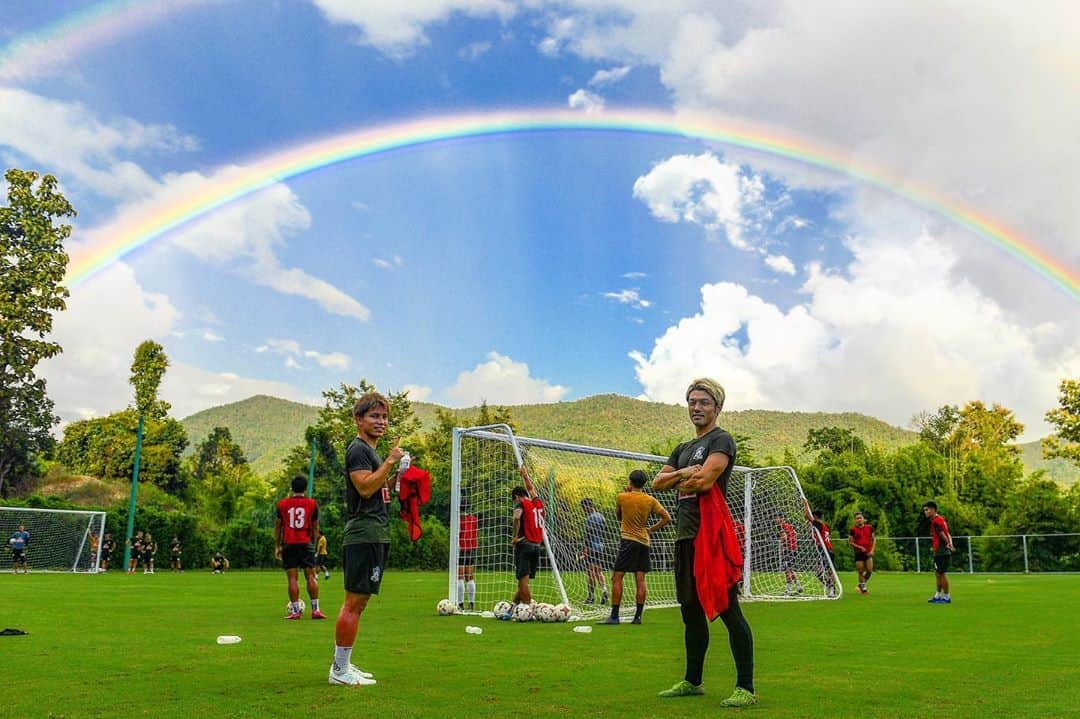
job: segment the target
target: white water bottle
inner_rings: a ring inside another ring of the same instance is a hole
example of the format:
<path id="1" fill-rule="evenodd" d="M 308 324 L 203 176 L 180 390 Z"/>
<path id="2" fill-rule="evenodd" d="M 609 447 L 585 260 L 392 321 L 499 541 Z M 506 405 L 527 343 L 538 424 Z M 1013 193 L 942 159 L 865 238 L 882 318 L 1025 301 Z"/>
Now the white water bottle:
<path id="1" fill-rule="evenodd" d="M 400 495 L 400 480 L 401 476 L 411 465 L 411 455 L 406 451 L 403 455 L 399 462 L 399 467 L 396 478 L 395 485 L 395 494 Z"/>

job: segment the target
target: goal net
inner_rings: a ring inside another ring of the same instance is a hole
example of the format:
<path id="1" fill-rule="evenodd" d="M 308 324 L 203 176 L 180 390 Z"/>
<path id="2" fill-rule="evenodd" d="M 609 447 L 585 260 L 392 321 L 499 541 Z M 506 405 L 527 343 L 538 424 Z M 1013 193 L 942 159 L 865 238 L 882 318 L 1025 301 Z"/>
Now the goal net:
<path id="1" fill-rule="evenodd" d="M 10 540 L 22 524 L 30 536 L 24 552 L 30 571 L 98 572 L 101 545 L 105 524 L 105 512 L 30 508 L 0 507 L 0 539 L 3 543 L 0 549 L 0 571 L 10 571 L 13 567 L 13 552 Z"/>
<path id="2" fill-rule="evenodd" d="M 524 463 L 545 508 L 545 539 L 538 576 L 529 583 L 535 602 L 568 603 L 572 614 L 584 620 L 606 615 L 611 609 L 598 603 L 610 590 L 611 572 L 620 539 L 620 525 L 615 513 L 616 496 L 627 486 L 629 472 L 640 468 L 651 478 L 666 463 L 667 457 L 516 436 L 504 425 L 454 430 L 450 529 L 449 598 L 470 612 L 468 591 L 459 597 L 459 574 L 470 559 L 475 583 L 474 613 L 492 609 L 496 602 L 510 600 L 516 590 L 511 542 L 513 504 L 510 489 L 523 484 L 517 468 Z M 802 491 L 794 471 L 788 467 L 752 468 L 735 467 L 729 478 L 727 500 L 742 540 L 745 565 L 741 597 L 750 600 L 798 600 L 839 597 L 840 584 L 813 528 L 804 515 Z M 675 522 L 651 535 L 651 572 L 647 574 L 647 607 L 677 606 L 673 566 Z M 603 521 L 592 520 L 590 533 L 599 535 L 602 551 L 583 557 L 586 541 L 586 514 L 581 500 L 588 499 Z M 624 577 L 623 612 L 634 613 L 634 581 L 631 575 Z M 676 492 L 667 490 L 655 495 L 675 518 Z M 590 578 L 586 562 L 599 564 L 603 583 Z M 462 549 L 463 526 L 467 548 Z"/>

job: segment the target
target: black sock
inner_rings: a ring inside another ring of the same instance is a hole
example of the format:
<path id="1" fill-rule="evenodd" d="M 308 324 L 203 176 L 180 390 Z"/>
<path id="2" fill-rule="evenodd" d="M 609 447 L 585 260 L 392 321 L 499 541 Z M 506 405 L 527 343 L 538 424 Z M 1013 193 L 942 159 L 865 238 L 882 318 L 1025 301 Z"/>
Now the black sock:
<path id="1" fill-rule="evenodd" d="M 638 603 L 640 604 L 636 604 L 635 617 L 636 618 L 640 619 L 642 616 L 645 604 Z"/>
<path id="2" fill-rule="evenodd" d="M 611 604 L 611 612 L 610 617 L 616 620 L 619 616 L 620 605 L 616 604 Z"/>

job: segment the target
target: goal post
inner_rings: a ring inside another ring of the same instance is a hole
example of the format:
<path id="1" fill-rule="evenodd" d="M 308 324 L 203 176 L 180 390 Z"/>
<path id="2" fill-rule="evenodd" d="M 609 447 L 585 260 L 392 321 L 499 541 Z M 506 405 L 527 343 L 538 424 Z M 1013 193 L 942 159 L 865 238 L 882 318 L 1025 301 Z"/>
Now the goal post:
<path id="1" fill-rule="evenodd" d="M 25 552 L 28 568 L 33 571 L 97 573 L 100 562 L 106 515 L 103 511 L 46 509 L 42 508 L 0 507 L 0 539 L 4 543 L 0 550 L 0 571 L 11 571 L 13 554 L 9 541 L 20 526 L 24 526 L 30 536 Z"/>
<path id="2" fill-rule="evenodd" d="M 615 513 L 616 497 L 627 485 L 630 471 L 642 469 L 652 478 L 668 459 L 656 455 L 518 436 L 506 424 L 470 428 L 456 428 L 453 433 L 448 597 L 457 604 L 463 555 L 472 556 L 476 613 L 491 609 L 496 602 L 510 599 L 516 590 L 511 542 L 512 487 L 522 484 L 517 468 L 526 466 L 545 507 L 545 541 L 538 576 L 529 584 L 536 602 L 567 603 L 573 614 L 583 619 L 604 616 L 610 608 L 586 602 L 591 593 L 596 603 L 610 588 L 610 576 L 620 538 L 620 526 Z M 802 491 L 794 471 L 788 467 L 748 468 L 736 466 L 728 482 L 727 501 L 741 533 L 746 560 L 742 597 L 749 600 L 825 599 L 839 596 L 840 584 L 826 554 L 819 550 L 813 527 L 804 516 Z M 673 523 L 651 536 L 651 571 L 647 576 L 647 608 L 677 606 L 673 572 L 675 528 Z M 584 499 L 588 499 L 603 521 L 591 520 L 602 536 L 601 556 L 583 557 L 586 537 Z M 465 552 L 459 549 L 464 515 L 475 528 L 475 549 Z M 624 608 L 633 612 L 634 576 L 624 578 Z M 676 495 L 672 490 L 654 495 L 675 516 Z M 599 565 L 604 583 L 594 586 L 586 563 Z"/>

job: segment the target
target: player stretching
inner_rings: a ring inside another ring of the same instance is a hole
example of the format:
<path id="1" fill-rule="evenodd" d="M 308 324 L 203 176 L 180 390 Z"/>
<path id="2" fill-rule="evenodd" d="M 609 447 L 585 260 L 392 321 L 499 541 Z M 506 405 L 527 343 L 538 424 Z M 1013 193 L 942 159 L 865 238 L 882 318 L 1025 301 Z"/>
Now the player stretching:
<path id="1" fill-rule="evenodd" d="M 864 595 L 868 593 L 867 583 L 873 572 L 873 556 L 876 545 L 876 538 L 873 527 L 866 522 L 862 512 L 856 512 L 854 524 L 849 531 L 848 544 L 852 546 L 858 578 L 858 590 Z"/>
<path id="2" fill-rule="evenodd" d="M 183 547 L 177 535 L 174 535 L 170 543 L 170 566 L 173 572 L 182 573 L 182 562 L 181 562 Z"/>
<path id="3" fill-rule="evenodd" d="M 127 573 L 134 574 L 142 552 L 143 533 L 141 530 L 136 532 L 133 538 L 128 541 L 131 551 Z"/>
<path id="4" fill-rule="evenodd" d="M 781 567 L 785 574 L 786 587 L 784 592 L 785 596 L 804 593 L 804 589 L 794 569 L 797 558 L 797 536 L 795 528 L 788 522 L 783 514 L 778 514 L 776 520 L 779 530 L 778 540 Z"/>
<path id="5" fill-rule="evenodd" d="M 728 480 L 735 462 L 736 446 L 731 434 L 716 426 L 726 393 L 716 380 L 699 379 L 692 382 L 686 394 L 689 416 L 696 430 L 696 438 L 677 446 L 652 482 L 655 490 L 676 488 L 678 492 L 675 553 L 675 585 L 683 619 L 686 668 L 684 679 L 660 694 L 663 698 L 704 694 L 702 683 L 704 661 L 709 643 L 709 622 L 718 615 L 725 623 L 737 674 L 736 687 L 732 695 L 720 703 L 725 707 L 746 707 L 757 703 L 753 682 L 753 639 L 751 630 L 739 606 L 737 582 L 741 576 L 742 557 L 736 532 L 724 499 Z M 698 534 L 703 522 L 708 522 L 709 531 Z M 702 602 L 709 605 L 708 616 Z"/>
<path id="6" fill-rule="evenodd" d="M 831 543 L 829 526 L 823 522 L 821 510 L 812 511 L 808 502 L 804 496 L 804 515 L 814 528 L 814 543 L 819 555 L 819 566 L 817 572 L 817 577 L 825 587 L 827 596 L 832 598 L 838 594 L 833 572 L 835 565 L 835 557 Z"/>
<path id="7" fill-rule="evenodd" d="M 584 524 L 585 541 L 581 555 L 587 569 L 587 597 L 584 604 L 593 604 L 595 600 L 594 587 L 600 587 L 602 594 L 600 604 L 607 604 L 608 595 L 602 567 L 604 552 L 604 533 L 605 521 L 603 515 L 595 509 L 591 498 L 583 498 L 580 505 L 586 516 Z"/>
<path id="8" fill-rule="evenodd" d="M 385 461 L 377 454 L 376 445 L 388 428 L 390 408 L 388 400 L 379 393 L 369 392 L 358 399 L 353 409 L 353 418 L 357 427 L 357 435 L 348 446 L 345 457 L 346 477 L 346 522 L 343 535 L 343 566 L 345 598 L 336 623 L 334 660 L 329 673 L 329 683 L 355 686 L 376 684 L 373 676 L 352 664 L 351 657 L 360 619 L 371 596 L 379 592 L 390 544 L 389 518 L 390 488 L 394 475 L 393 469 L 405 453 L 395 442 Z"/>
<path id="9" fill-rule="evenodd" d="M 535 577 L 539 566 L 540 549 L 543 542 L 543 503 L 536 492 L 524 465 L 518 469 L 525 485 L 512 488 L 511 496 L 515 506 L 513 511 L 512 542 L 514 553 L 515 576 L 518 582 L 518 588 L 513 597 L 511 615 L 518 604 L 531 604 L 532 598 L 529 581 Z"/>
<path id="10" fill-rule="evenodd" d="M 297 620 L 302 618 L 302 606 L 299 598 L 298 569 L 303 568 L 312 609 L 311 619 L 326 619 L 325 615 L 319 609 L 319 591 L 316 575 L 316 564 L 313 538 L 319 531 L 317 502 L 305 496 L 308 482 L 306 477 L 297 474 L 291 481 L 292 495 L 278 501 L 275 523 L 275 556 L 280 559 L 287 574 L 289 603 L 288 613 L 285 619 Z"/>
<path id="11" fill-rule="evenodd" d="M 460 518 L 458 570 L 457 597 L 458 608 L 464 610 L 466 589 L 468 593 L 469 610 L 475 610 L 475 602 L 476 586 L 474 576 L 476 553 L 478 546 L 478 516 L 469 513 L 467 501 L 463 497 L 462 504 L 462 513 Z"/>
<path id="12" fill-rule="evenodd" d="M 25 529 L 25 525 L 20 524 L 9 540 L 9 544 L 12 552 L 12 559 L 13 573 L 17 574 L 21 565 L 24 574 L 29 574 L 26 552 L 30 539 L 30 533 Z"/>
<path id="13" fill-rule="evenodd" d="M 111 533 L 106 532 L 101 547 L 101 557 L 99 567 L 99 571 L 104 572 L 108 571 L 112 553 L 116 550 L 115 541 L 112 537 Z"/>
<path id="14" fill-rule="evenodd" d="M 654 497 L 641 491 L 649 477 L 641 470 L 635 470 L 629 474 L 629 486 L 616 497 L 616 517 L 621 520 L 619 548 L 612 575 L 612 600 L 610 616 L 602 624 L 620 624 L 619 613 L 623 588 L 623 578 L 626 571 L 634 574 L 636 594 L 636 609 L 632 624 L 641 624 L 646 597 L 645 574 L 651 570 L 650 551 L 650 536 L 671 522 L 671 515 Z M 655 524 L 649 525 L 649 519 L 654 514 L 661 518 Z"/>
<path id="15" fill-rule="evenodd" d="M 935 566 L 936 588 L 934 596 L 929 599 L 928 603 L 951 604 L 950 587 L 947 574 L 954 546 L 951 535 L 945 518 L 939 514 L 937 504 L 931 500 L 923 504 L 923 513 L 930 521 L 930 527 Z"/>
<path id="16" fill-rule="evenodd" d="M 328 549 L 326 536 L 319 530 L 316 551 L 316 576 L 322 571 L 324 580 L 329 579 L 328 564 Z"/>
<path id="17" fill-rule="evenodd" d="M 141 555 L 144 574 L 154 574 L 154 563 L 153 558 L 157 548 L 156 542 L 154 541 L 151 533 L 147 531 L 144 536 L 141 547 Z"/>

